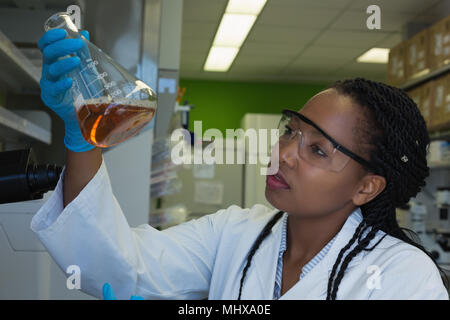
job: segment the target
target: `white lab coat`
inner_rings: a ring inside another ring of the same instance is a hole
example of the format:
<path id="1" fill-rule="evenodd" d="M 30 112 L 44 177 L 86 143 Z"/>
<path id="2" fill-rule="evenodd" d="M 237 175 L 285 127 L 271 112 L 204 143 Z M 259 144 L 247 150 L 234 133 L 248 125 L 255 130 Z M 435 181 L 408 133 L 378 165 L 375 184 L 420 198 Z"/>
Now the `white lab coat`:
<path id="1" fill-rule="evenodd" d="M 64 210 L 62 199 L 62 174 L 54 193 L 32 219 L 31 226 L 56 262 L 65 271 L 69 265 L 79 265 L 81 273 L 81 290 L 91 295 L 102 298 L 102 287 L 105 282 L 111 283 L 118 299 L 128 299 L 132 295 L 139 295 L 147 299 L 237 299 L 242 272 L 250 249 L 256 238 L 275 211 L 258 204 L 247 210 L 234 205 L 209 215 L 160 231 L 148 225 L 130 228 L 112 190 L 104 161 L 95 176 L 74 200 Z M 350 262 L 338 290 L 337 299 L 448 299 L 448 295 L 437 269 L 430 258 L 418 249 L 395 238 L 388 236 L 372 251 L 362 251 Z M 325 299 L 329 275 L 340 249 L 346 245 L 362 218 L 359 207 L 349 216 L 328 253 L 307 275 L 283 295 L 280 299 Z M 263 242 L 254 256 L 243 286 L 242 299 L 273 299 L 275 276 L 282 224 L 280 219 L 274 226 L 271 233 Z M 378 274 L 380 282 L 373 281 Z M 371 244 L 379 239 L 379 234 Z"/>

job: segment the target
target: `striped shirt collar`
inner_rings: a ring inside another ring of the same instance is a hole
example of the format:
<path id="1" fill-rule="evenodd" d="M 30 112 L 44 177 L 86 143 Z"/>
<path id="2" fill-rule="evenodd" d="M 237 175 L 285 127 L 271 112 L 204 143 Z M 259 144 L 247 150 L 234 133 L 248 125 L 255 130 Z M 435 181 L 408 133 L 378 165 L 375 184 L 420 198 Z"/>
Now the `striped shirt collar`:
<path id="1" fill-rule="evenodd" d="M 281 241 L 278 256 L 278 260 L 275 280 L 274 293 L 274 299 L 279 299 L 281 295 L 282 272 L 283 266 L 283 255 L 286 250 L 287 246 L 287 221 L 288 215 L 286 212 L 282 218 L 282 228 Z M 337 234 L 333 239 L 328 242 L 320 252 L 305 265 L 303 266 L 302 271 L 299 278 L 299 281 L 319 263 L 323 259 L 330 249 L 337 236 Z"/>

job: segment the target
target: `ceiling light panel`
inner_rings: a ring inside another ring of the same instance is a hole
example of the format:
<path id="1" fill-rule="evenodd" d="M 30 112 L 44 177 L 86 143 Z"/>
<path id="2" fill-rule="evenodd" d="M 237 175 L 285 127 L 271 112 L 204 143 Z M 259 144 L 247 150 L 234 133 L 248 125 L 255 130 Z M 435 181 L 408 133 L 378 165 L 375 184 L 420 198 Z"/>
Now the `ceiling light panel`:
<path id="1" fill-rule="evenodd" d="M 229 0 L 225 13 L 234 13 L 249 14 L 258 15 L 264 6 L 266 2 L 266 0 Z"/>
<path id="2" fill-rule="evenodd" d="M 209 71 L 224 72 L 228 70 L 232 63 L 235 57 L 239 50 L 239 48 L 231 47 L 221 47 L 213 46 L 210 50 L 204 68 L 205 71 Z"/>
<path id="3" fill-rule="evenodd" d="M 256 15 L 238 14 L 229 14 L 225 13 L 223 17 L 220 24 L 213 43 L 214 46 L 225 46 L 240 47 L 245 40 L 256 19 Z"/>
<path id="4" fill-rule="evenodd" d="M 357 58 L 357 62 L 364 63 L 384 63 L 384 64 L 388 62 L 389 53 L 389 49 L 387 48 L 372 48 Z"/>

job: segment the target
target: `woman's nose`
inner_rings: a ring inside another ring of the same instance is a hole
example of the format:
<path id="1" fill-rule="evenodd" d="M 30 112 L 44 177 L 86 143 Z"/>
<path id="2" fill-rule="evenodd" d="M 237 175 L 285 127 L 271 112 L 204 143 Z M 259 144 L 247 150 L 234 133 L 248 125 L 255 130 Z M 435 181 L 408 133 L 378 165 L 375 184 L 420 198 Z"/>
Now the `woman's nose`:
<path id="1" fill-rule="evenodd" d="M 292 140 L 282 146 L 280 146 L 279 154 L 280 162 L 283 162 L 290 167 L 295 167 L 298 156 L 299 139 L 292 139 Z"/>

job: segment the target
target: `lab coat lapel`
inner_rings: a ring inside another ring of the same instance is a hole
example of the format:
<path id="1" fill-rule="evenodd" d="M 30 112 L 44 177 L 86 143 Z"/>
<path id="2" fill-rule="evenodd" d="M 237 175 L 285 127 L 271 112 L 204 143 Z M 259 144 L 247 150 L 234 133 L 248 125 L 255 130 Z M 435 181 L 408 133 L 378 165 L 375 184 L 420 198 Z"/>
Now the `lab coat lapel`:
<path id="1" fill-rule="evenodd" d="M 269 300 L 273 299 L 273 296 L 279 248 L 280 248 L 282 230 L 282 222 L 283 218 L 282 216 L 274 226 L 273 225 L 272 231 L 262 243 L 256 252 L 252 260 L 252 263 L 248 271 L 249 278 L 247 284 L 243 286 L 248 288 L 247 295 L 251 295 L 245 299 L 260 299 Z"/>
<path id="2" fill-rule="evenodd" d="M 325 299 L 328 285 L 328 280 L 335 262 L 340 251 L 349 241 L 352 237 L 356 229 L 362 220 L 362 214 L 360 208 L 357 208 L 347 219 L 337 236 L 329 251 L 321 261 L 308 273 L 298 282 L 283 295 L 279 298 L 288 300 L 293 299 Z M 358 264 L 362 257 L 361 252 L 352 259 L 347 268 L 348 269 Z M 345 253 L 345 255 L 352 250 L 355 244 Z"/>

